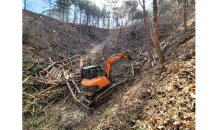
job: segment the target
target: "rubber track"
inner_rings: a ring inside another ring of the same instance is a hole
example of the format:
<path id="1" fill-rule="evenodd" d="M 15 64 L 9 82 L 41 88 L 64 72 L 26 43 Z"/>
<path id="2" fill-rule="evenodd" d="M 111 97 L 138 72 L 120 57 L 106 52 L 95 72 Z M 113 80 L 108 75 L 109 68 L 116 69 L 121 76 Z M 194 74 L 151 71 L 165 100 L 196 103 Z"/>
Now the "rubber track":
<path id="1" fill-rule="evenodd" d="M 94 99 L 95 103 L 103 103 L 101 102 L 105 100 L 103 99 L 107 99 L 105 98 L 107 97 L 114 91 L 110 92 L 112 91 L 109 89 L 113 89 L 117 84 L 112 84 L 111 86 L 102 92 L 96 95 Z M 99 100 L 100 98 L 100 102 Z M 108 93 L 108 94 L 107 95 L 107 93 Z M 105 97 L 104 98 L 104 96 L 105 96 Z M 101 101 L 101 99 L 102 99 L 102 100 Z"/>

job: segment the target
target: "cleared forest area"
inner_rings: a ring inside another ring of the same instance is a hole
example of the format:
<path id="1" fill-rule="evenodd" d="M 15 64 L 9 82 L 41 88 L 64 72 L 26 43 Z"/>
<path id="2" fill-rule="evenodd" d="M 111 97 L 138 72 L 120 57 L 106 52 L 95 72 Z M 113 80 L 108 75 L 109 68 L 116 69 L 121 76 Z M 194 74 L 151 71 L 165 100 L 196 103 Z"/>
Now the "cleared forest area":
<path id="1" fill-rule="evenodd" d="M 64 0 L 64 6 L 61 0 L 57 0 L 55 8 L 48 10 L 48 14 L 39 14 L 23 9 L 22 24 L 23 30 L 22 61 L 22 117 L 23 129 L 58 129 L 62 130 L 73 129 L 108 130 L 119 129 L 123 130 L 128 129 L 148 130 L 181 129 L 195 129 L 195 108 L 196 104 L 195 62 L 195 0 L 187 0 L 153 1 L 152 10 L 145 9 L 146 0 L 123 1 L 119 6 L 115 6 L 116 2 L 108 3 L 102 10 L 87 0 L 83 1 L 78 0 L 72 1 Z M 99 65 L 102 69 L 106 71 L 107 60 L 112 57 L 116 57 L 118 53 L 126 54 L 134 59 L 122 58 L 113 62 L 110 69 L 110 81 L 117 84 L 113 93 L 102 103 L 93 107 L 92 114 L 87 113 L 77 104 L 77 100 L 84 100 L 88 97 L 83 91 L 82 86 L 83 76 L 82 69 L 94 65 Z M 70 13 L 67 12 L 70 3 L 75 6 L 74 14 L 76 12 L 73 22 L 70 22 Z M 112 11 L 110 14 L 108 10 Z"/>

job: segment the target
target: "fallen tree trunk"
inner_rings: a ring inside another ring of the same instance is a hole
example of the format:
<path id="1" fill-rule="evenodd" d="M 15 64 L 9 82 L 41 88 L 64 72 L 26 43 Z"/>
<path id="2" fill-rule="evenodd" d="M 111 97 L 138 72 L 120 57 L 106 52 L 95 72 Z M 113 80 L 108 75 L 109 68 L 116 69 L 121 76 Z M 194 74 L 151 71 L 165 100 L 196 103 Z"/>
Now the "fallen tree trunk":
<path id="1" fill-rule="evenodd" d="M 73 84 L 77 90 L 78 93 L 81 93 L 80 90 L 76 84 L 73 80 L 71 80 Z"/>
<path id="2" fill-rule="evenodd" d="M 66 83 L 71 95 L 74 100 L 75 103 L 77 103 L 77 99 L 74 94 L 67 80 Z"/>
<path id="3" fill-rule="evenodd" d="M 31 79 L 35 81 L 35 82 L 42 83 L 50 85 L 56 85 L 57 86 L 59 84 L 52 82 L 48 82 L 35 79 Z"/>

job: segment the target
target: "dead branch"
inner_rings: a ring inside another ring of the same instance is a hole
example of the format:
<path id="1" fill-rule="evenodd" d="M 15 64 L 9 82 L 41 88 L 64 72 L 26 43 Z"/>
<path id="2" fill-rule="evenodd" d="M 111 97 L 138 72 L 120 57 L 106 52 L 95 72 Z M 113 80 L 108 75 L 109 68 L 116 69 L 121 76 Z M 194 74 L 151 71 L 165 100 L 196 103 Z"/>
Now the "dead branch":
<path id="1" fill-rule="evenodd" d="M 51 102 L 45 107 L 44 107 L 43 111 L 44 111 L 56 101 L 56 99 Z"/>
<path id="2" fill-rule="evenodd" d="M 56 85 L 52 85 L 52 86 L 38 93 L 38 94 L 42 94 L 54 88 L 55 86 L 56 88 Z"/>
<path id="3" fill-rule="evenodd" d="M 146 120 L 150 119 L 155 112 L 156 111 L 156 107 L 155 110 L 153 112 Z"/>
<path id="4" fill-rule="evenodd" d="M 30 23 L 36 20 L 37 19 L 46 12 L 48 11 L 52 11 L 50 10 L 45 10 L 47 11 L 43 11 L 39 16 L 34 18 L 33 20 L 29 21 L 29 23 Z"/>
<path id="5" fill-rule="evenodd" d="M 132 71 L 132 75 L 134 78 L 134 70 L 133 65 L 131 65 Z"/>
<path id="6" fill-rule="evenodd" d="M 124 64 L 123 65 L 122 63 L 121 67 L 125 66 L 128 67 L 132 67 Z"/>
<path id="7" fill-rule="evenodd" d="M 148 60 L 149 59 L 146 58 L 137 64 L 135 65 L 139 65 L 144 64 L 142 63 Z"/>
<path id="8" fill-rule="evenodd" d="M 22 92 L 23 95 L 26 95 L 33 99 L 34 97 L 35 99 L 35 96 L 27 93 L 26 92 Z"/>
<path id="9" fill-rule="evenodd" d="M 29 80 L 30 76 L 27 77 L 27 78 L 22 81 L 22 85 L 23 84 Z"/>
<path id="10" fill-rule="evenodd" d="M 117 85 L 121 84 L 127 81 L 126 77 L 124 80 L 116 84 Z"/>

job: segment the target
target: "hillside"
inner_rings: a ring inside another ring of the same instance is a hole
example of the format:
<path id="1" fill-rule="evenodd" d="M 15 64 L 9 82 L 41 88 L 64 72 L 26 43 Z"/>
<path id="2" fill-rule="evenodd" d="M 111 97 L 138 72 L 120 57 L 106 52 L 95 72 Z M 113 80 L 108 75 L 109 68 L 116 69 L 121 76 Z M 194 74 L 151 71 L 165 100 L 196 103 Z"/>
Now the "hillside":
<path id="1" fill-rule="evenodd" d="M 164 58 L 164 69 L 160 69 L 157 65 L 153 65 L 147 61 L 148 56 L 146 40 L 145 29 L 142 22 L 128 27 L 124 27 L 120 29 L 104 29 L 88 26 L 88 34 L 86 25 L 81 26 L 82 33 L 80 39 L 80 26 L 72 23 L 68 23 L 46 16 L 23 10 L 23 32 L 27 28 L 29 36 L 27 40 L 23 39 L 23 81 L 28 76 L 33 76 L 37 77 L 42 69 L 54 62 L 60 60 L 60 55 L 71 58 L 73 69 L 73 79 L 79 87 L 81 81 L 76 79 L 81 77 L 77 75 L 81 69 L 79 60 L 84 61 L 88 59 L 92 65 L 99 65 L 104 69 L 108 58 L 117 53 L 129 53 L 136 58 L 132 61 L 125 59 L 118 60 L 113 63 L 111 70 L 112 80 L 117 83 L 126 79 L 128 81 L 116 87 L 114 92 L 107 100 L 94 110 L 92 115 L 89 115 L 77 105 L 74 102 L 65 84 L 59 85 L 42 98 L 34 95 L 45 90 L 49 86 L 29 80 L 23 86 L 23 129 L 93 129 L 91 130 L 102 129 L 106 130 L 115 129 L 137 129 L 141 130 L 146 129 L 195 129 L 195 33 L 195 12 L 190 6 L 187 21 L 188 28 L 186 32 L 181 28 L 181 24 L 178 23 L 166 28 L 166 23 L 160 20 L 160 43 Z M 134 30 L 137 36 L 134 38 L 130 35 Z M 153 43 L 151 45 L 152 51 L 155 51 Z"/>
<path id="2" fill-rule="evenodd" d="M 24 39 L 23 50 L 24 52 L 36 58 L 45 58 L 45 56 L 50 56 L 55 53 L 53 52 L 60 53 L 68 52 L 70 53 L 85 50 L 90 48 L 94 44 L 99 44 L 106 39 L 109 34 L 110 30 L 106 29 L 102 29 L 94 27 L 87 26 L 85 25 L 81 25 L 81 39 L 80 36 L 80 26 L 77 24 L 67 23 L 57 19 L 35 13 L 25 10 L 23 10 L 23 33 L 29 34 L 28 35 L 29 39 L 25 40 Z"/>

